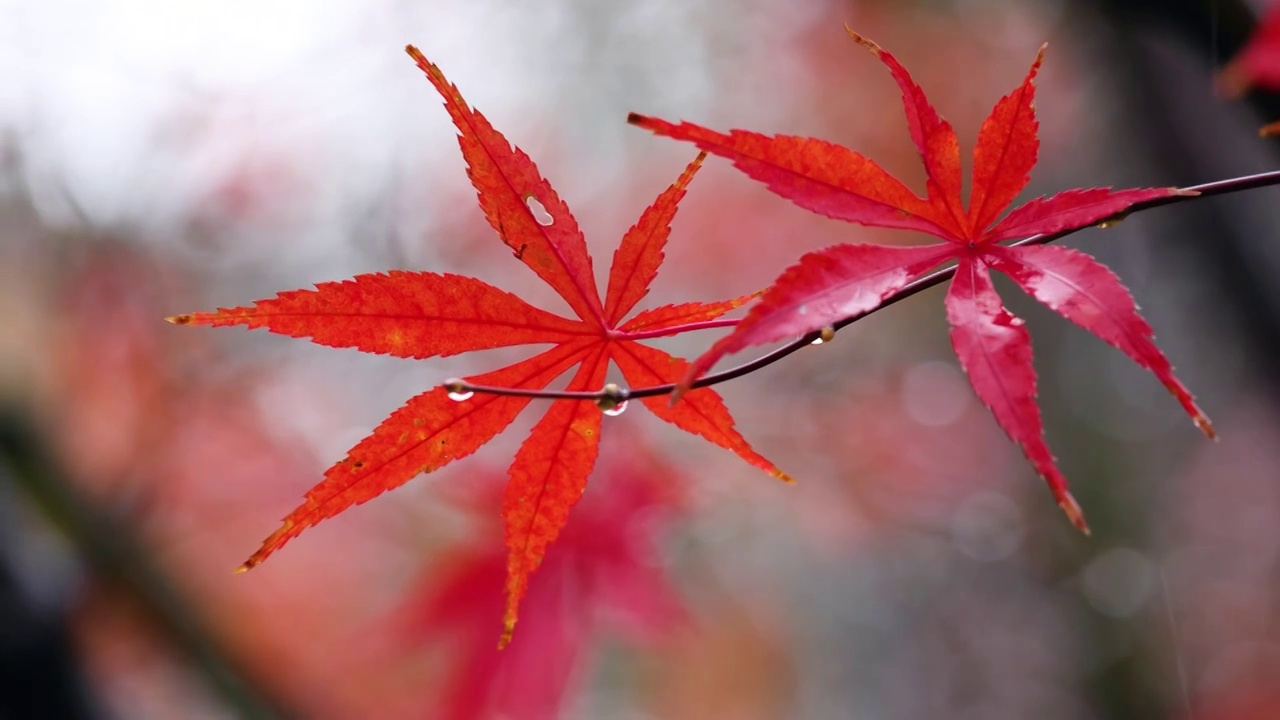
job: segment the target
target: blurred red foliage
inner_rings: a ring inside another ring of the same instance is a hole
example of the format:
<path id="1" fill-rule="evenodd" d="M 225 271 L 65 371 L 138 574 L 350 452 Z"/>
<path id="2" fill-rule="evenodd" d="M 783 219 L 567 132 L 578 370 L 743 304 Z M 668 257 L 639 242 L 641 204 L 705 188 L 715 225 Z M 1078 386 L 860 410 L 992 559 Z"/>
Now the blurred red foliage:
<path id="1" fill-rule="evenodd" d="M 687 622 L 687 616 L 662 567 L 658 546 L 668 522 L 682 515 L 684 507 L 684 480 L 633 437 L 608 453 L 590 488 L 530 582 L 522 630 L 503 651 L 496 648 L 505 603 L 501 594 L 507 565 L 498 520 L 503 478 L 496 473 L 475 482 L 474 497 L 459 498 L 471 512 L 480 514 L 478 531 L 470 541 L 441 553 L 402 609 L 393 616 L 392 625 L 404 629 L 397 641 L 406 652 L 426 645 L 450 658 L 430 702 L 428 716 L 453 720 L 496 717 L 559 718 L 574 687 L 589 673 L 599 639 L 617 634 L 632 642 L 651 642 Z"/>
<path id="2" fill-rule="evenodd" d="M 1255 86 L 1270 90 L 1280 89 L 1280 3 L 1272 2 L 1261 18 L 1253 36 L 1233 59 L 1219 72 L 1218 83 L 1220 90 L 1229 96 L 1238 97 Z"/>

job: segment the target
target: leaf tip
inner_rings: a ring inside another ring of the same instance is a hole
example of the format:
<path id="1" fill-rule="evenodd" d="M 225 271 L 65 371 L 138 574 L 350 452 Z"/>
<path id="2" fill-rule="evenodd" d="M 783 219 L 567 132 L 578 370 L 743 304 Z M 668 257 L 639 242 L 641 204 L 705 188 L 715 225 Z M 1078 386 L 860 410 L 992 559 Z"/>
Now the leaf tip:
<path id="1" fill-rule="evenodd" d="M 1203 412 L 1193 416 L 1192 420 L 1196 427 L 1209 439 L 1216 442 L 1220 439 L 1209 418 Z"/>
<path id="2" fill-rule="evenodd" d="M 627 118 L 627 123 L 630 124 L 644 127 L 653 120 L 651 117 L 634 112 L 629 112 Z"/>
<path id="3" fill-rule="evenodd" d="M 1191 394 L 1184 386 L 1171 376 L 1165 380 L 1166 387 L 1180 404 L 1191 419 L 1196 428 L 1200 430 L 1208 439 L 1215 441 L 1219 439 L 1215 429 L 1207 415 L 1198 405 Z"/>
<path id="4" fill-rule="evenodd" d="M 247 572 L 255 566 L 251 561 L 246 561 L 236 568 L 233 572 L 235 574 L 241 574 Z"/>
<path id="5" fill-rule="evenodd" d="M 181 314 L 179 315 L 169 316 L 165 318 L 165 321 L 177 325 L 186 325 L 191 324 L 194 320 L 194 314 Z"/>
<path id="6" fill-rule="evenodd" d="M 503 650 L 511 641 L 514 633 L 514 629 L 516 622 L 516 617 L 513 613 L 509 612 L 504 616 L 503 625 L 503 630 L 497 645 L 498 650 Z"/>
<path id="7" fill-rule="evenodd" d="M 448 82 L 440 69 L 434 64 L 417 48 L 413 44 L 409 44 L 405 46 L 406 53 L 413 59 L 416 64 L 428 77 L 437 87 L 442 94 L 448 94 L 446 87 Z M 462 104 L 460 97 L 457 103 Z"/>
<path id="8" fill-rule="evenodd" d="M 1042 66 L 1048 46 L 1048 42 L 1044 42 L 1039 48 L 1028 73 L 1025 84 L 1032 87 L 1036 85 L 1038 74 Z"/>
<path id="9" fill-rule="evenodd" d="M 1083 511 L 1080 505 L 1069 492 L 1063 492 L 1058 499 L 1058 504 L 1073 525 L 1086 536 L 1091 536 L 1091 531 L 1085 519 Z"/>
<path id="10" fill-rule="evenodd" d="M 869 51 L 878 55 L 884 51 L 878 44 L 855 31 L 847 24 L 844 25 L 846 32 L 855 42 L 861 45 Z"/>

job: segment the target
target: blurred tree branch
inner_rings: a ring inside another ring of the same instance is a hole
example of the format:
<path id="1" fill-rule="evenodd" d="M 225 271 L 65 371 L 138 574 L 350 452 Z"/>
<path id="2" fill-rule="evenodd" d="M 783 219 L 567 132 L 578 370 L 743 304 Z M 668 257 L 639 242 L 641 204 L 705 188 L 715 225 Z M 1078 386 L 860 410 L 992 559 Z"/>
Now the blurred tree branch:
<path id="1" fill-rule="evenodd" d="M 1205 131 L 1205 119 L 1238 125 L 1239 102 L 1213 96 L 1212 76 L 1243 47 L 1254 31 L 1257 16 L 1243 0 L 1094 0 L 1073 5 L 1075 27 L 1090 29 L 1071 36 L 1084 55 L 1094 58 L 1094 66 L 1108 68 L 1109 95 L 1101 103 L 1124 124 L 1119 130 L 1125 163 L 1141 168 L 1145 176 L 1179 183 L 1239 170 L 1242 160 L 1256 162 L 1261 153 L 1264 167 L 1280 165 L 1275 143 L 1253 139 L 1255 128 L 1280 117 L 1280 96 L 1255 92 L 1246 98 L 1256 120 L 1238 136 Z M 1217 315 L 1230 318 L 1250 357 L 1259 358 L 1252 376 L 1263 381 L 1256 393 L 1280 401 L 1280 367 L 1269 360 L 1280 356 L 1280 294 L 1274 291 L 1280 270 L 1261 244 L 1276 244 L 1276 237 L 1251 232 L 1250 206 L 1242 200 L 1200 202 L 1178 213 L 1161 235 L 1161 244 L 1194 268 L 1185 275 L 1207 289 Z M 1162 717 L 1188 712 L 1191 691 L 1177 668 L 1181 660 L 1175 638 L 1170 638 L 1169 656 L 1123 649 L 1115 662 L 1086 670 L 1096 711 L 1103 717 Z M 1113 645 L 1130 630 L 1107 619 L 1095 616 L 1087 630 L 1101 647 Z M 1151 518 L 1129 515 L 1120 530 L 1138 539 L 1146 534 L 1140 526 Z M 1114 493 L 1101 493 L 1089 502 L 1095 507 L 1116 499 Z M 1152 672 L 1166 674 L 1166 690 L 1152 683 Z M 1101 475 L 1094 479 L 1102 487 L 1119 478 Z M 1117 472 L 1109 464 L 1099 472 Z M 1189 74 L 1203 82 L 1186 82 Z"/>
<path id="2" fill-rule="evenodd" d="M 1172 180 L 1210 176 L 1214 173 L 1207 160 L 1216 156 L 1213 138 L 1206 138 L 1191 125 L 1175 121 L 1189 102 L 1203 102 L 1209 86 L 1191 88 L 1170 78 L 1161 59 L 1153 54 L 1152 38 L 1161 35 L 1172 36 L 1196 58 L 1203 58 L 1210 74 L 1238 52 L 1252 34 L 1257 21 L 1253 9 L 1241 0 L 1093 0 L 1091 9 L 1108 22 L 1106 39 L 1092 42 L 1089 49 L 1103 58 L 1101 64 L 1114 70 L 1113 80 L 1117 85 L 1113 103 L 1125 108 L 1124 117 L 1141 118 L 1141 125 L 1128 128 L 1137 158 L 1154 170 L 1154 175 Z M 1180 231 L 1172 234 L 1195 260 L 1199 275 L 1213 287 L 1229 315 L 1237 321 L 1252 354 L 1262 358 L 1280 358 L 1280 296 L 1273 289 L 1280 271 L 1255 244 L 1260 241 L 1274 242 L 1273 238 L 1255 238 L 1225 203 L 1204 203 L 1180 217 Z M 1254 91 L 1246 100 L 1256 113 L 1257 127 L 1280 117 L 1280 96 Z M 1280 366 L 1266 361 L 1258 366 L 1273 395 L 1280 395 Z M 1273 141 L 1262 146 L 1270 149 L 1269 165 L 1280 159 Z"/>
<path id="3" fill-rule="evenodd" d="M 285 718 L 298 716 L 239 669 L 218 642 L 205 630 L 183 597 L 149 558 L 146 549 L 128 528 L 94 507 L 78 494 L 25 414 L 13 403 L 0 402 L 0 469 L 9 470 L 1 476 L 9 475 L 35 502 L 51 522 L 68 537 L 97 579 L 123 592 L 133 599 L 180 652 L 186 655 L 225 704 L 241 718 Z"/>

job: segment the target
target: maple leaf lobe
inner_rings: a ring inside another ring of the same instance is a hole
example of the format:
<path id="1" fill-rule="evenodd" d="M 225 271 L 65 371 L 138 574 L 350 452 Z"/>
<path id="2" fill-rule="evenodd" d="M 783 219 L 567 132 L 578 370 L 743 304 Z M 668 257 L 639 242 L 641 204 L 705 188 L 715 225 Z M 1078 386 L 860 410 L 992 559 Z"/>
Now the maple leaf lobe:
<path id="1" fill-rule="evenodd" d="M 511 466 L 502 511 L 506 529 L 506 544 L 510 551 L 506 589 L 508 598 L 499 646 L 504 647 L 510 641 L 518 616 L 518 606 L 527 589 L 529 577 L 540 564 L 550 543 L 554 541 L 567 520 L 569 511 L 582 495 L 598 454 L 603 412 L 592 404 L 559 399 L 553 403 L 522 445 Z M 603 346 L 598 348 L 592 357 L 583 361 L 567 389 L 573 391 L 595 388 L 604 382 L 609 359 Z"/>
<path id="2" fill-rule="evenodd" d="M 566 203 L 560 198 L 529 156 L 513 145 L 479 112 L 467 105 L 456 86 L 450 83 L 441 71 L 412 45 L 405 48 L 442 97 L 446 109 L 457 130 L 459 147 L 468 165 L 467 172 L 486 218 L 499 236 L 524 264 L 555 289 L 581 319 L 599 329 L 604 326 L 603 312 L 585 239 Z M 537 214 L 527 200 L 533 196 L 542 212 Z"/>
<path id="3" fill-rule="evenodd" d="M 1139 313 L 1135 301 L 1116 275 L 1104 265 L 1085 253 L 1068 248 L 1043 245 L 1035 246 L 993 248 L 988 257 L 991 266 L 1008 276 L 1025 292 L 1058 314 L 1128 355 L 1139 366 L 1151 372 L 1180 404 L 1196 426 L 1211 439 L 1216 439 L 1216 434 L 1209 419 L 1196 403 L 1191 393 L 1174 375 L 1172 365 L 1156 345 L 1152 328 Z"/>
<path id="4" fill-rule="evenodd" d="M 998 101 L 980 128 L 973 152 L 972 186 L 966 218 L 971 236 L 979 236 L 990 242 L 988 230 L 997 217 L 1013 202 L 1030 181 L 1030 174 L 1038 160 L 1039 144 L 1039 126 L 1034 104 L 1037 77 L 1047 48 L 1045 43 L 1040 48 L 1022 84 Z"/>
<path id="5" fill-rule="evenodd" d="M 643 211 L 636 223 L 625 233 L 614 254 L 610 269 L 604 305 L 604 313 L 610 327 L 615 327 L 647 294 L 665 258 L 664 249 L 670 234 L 672 221 L 692 179 L 703 163 L 707 153 L 701 151 L 687 166 L 674 183 L 661 193 L 655 201 Z"/>
<path id="6" fill-rule="evenodd" d="M 436 388 L 410 399 L 348 452 L 346 457 L 326 470 L 323 480 L 306 493 L 304 503 L 290 513 L 281 526 L 246 563 L 249 568 L 257 565 L 304 530 L 351 507 L 404 484 L 419 474 L 433 471 L 453 461 L 471 454 L 505 429 L 532 399 L 526 397 L 486 395 L 461 404 L 450 398 L 444 388 Z M 471 378 L 474 382 L 540 390 L 579 361 L 591 346 L 581 341 L 562 345 L 496 371 Z"/>
<path id="7" fill-rule="evenodd" d="M 992 413 L 997 423 L 1010 439 L 1019 445 L 1034 468 L 1046 481 L 1058 504 L 1077 528 L 1087 532 L 1087 525 L 1044 438 L 1042 420 L 1037 400 L 1037 379 L 1033 364 L 1030 335 L 1022 321 L 1007 310 L 996 292 L 985 261 L 973 254 L 962 257 L 944 302 L 953 349 L 977 397 Z"/>

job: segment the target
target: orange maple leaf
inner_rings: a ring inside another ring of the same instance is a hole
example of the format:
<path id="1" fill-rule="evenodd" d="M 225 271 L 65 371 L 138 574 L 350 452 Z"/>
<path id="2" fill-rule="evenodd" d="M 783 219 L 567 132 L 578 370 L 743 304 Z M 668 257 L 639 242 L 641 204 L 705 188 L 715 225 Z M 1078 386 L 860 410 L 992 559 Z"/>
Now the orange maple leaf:
<path id="1" fill-rule="evenodd" d="M 658 271 L 677 206 L 704 157 L 700 154 L 624 235 L 613 261 L 602 303 L 585 240 L 571 212 L 525 153 L 511 145 L 414 46 L 405 48 L 438 91 L 459 133 L 459 144 L 486 218 L 515 255 L 564 298 L 578 318 L 569 319 L 532 306 L 515 296 L 474 278 L 426 272 L 390 271 L 278 294 L 253 305 L 168 318 L 177 324 L 246 325 L 331 346 L 412 358 L 425 358 L 507 346 L 552 343 L 554 347 L 519 363 L 467 379 L 476 384 L 538 390 L 577 364 L 568 391 L 597 391 L 603 386 L 610 360 L 633 386 L 673 382 L 686 374 L 689 362 L 637 342 L 646 338 L 677 334 L 719 317 L 745 303 L 751 296 L 720 302 L 667 305 L 624 319 L 646 294 Z M 531 398 L 483 394 L 458 400 L 441 386 L 410 399 L 337 463 L 241 568 L 252 568 L 308 527 L 474 451 L 504 430 Z M 528 580 L 583 492 L 597 457 L 604 410 L 589 402 L 558 399 L 535 426 L 512 463 L 502 509 L 508 552 L 504 625 L 500 647 L 510 640 Z M 660 419 L 730 450 L 779 479 L 791 480 L 771 462 L 754 451 L 736 429 L 721 396 L 705 388 L 688 394 L 687 401 L 672 409 L 661 396 L 642 401 Z"/>

